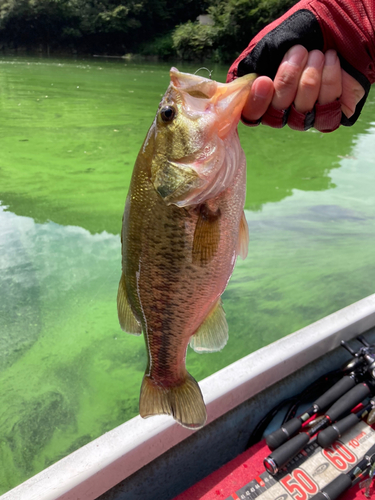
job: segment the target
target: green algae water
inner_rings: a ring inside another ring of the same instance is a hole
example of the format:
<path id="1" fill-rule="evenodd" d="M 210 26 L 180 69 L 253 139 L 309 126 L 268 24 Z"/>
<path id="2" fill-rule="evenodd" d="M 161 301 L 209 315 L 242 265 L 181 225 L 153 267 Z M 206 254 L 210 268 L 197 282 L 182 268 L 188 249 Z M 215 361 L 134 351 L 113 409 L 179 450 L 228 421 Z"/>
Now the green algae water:
<path id="1" fill-rule="evenodd" d="M 120 232 L 123 208 L 134 162 L 169 80 L 167 64 L 134 64 L 121 61 L 89 60 L 83 61 L 22 58 L 0 58 L 0 455 L 0 495 L 94 438 L 137 415 L 140 384 L 147 361 L 143 339 L 122 333 L 117 321 L 116 296 L 121 269 Z M 249 258 L 239 261 L 223 297 L 230 331 L 229 343 L 221 353 L 199 355 L 188 349 L 187 368 L 199 380 L 255 350 L 374 292 L 375 274 L 374 254 L 375 234 L 375 104 L 372 93 L 357 125 L 324 135 L 313 130 L 304 133 L 260 127 L 248 129 L 240 125 L 240 134 L 248 165 L 246 213 L 250 230 Z M 226 67 L 214 67 L 213 78 L 224 82 Z M 193 72 L 198 68 L 179 64 L 179 70 Z"/>

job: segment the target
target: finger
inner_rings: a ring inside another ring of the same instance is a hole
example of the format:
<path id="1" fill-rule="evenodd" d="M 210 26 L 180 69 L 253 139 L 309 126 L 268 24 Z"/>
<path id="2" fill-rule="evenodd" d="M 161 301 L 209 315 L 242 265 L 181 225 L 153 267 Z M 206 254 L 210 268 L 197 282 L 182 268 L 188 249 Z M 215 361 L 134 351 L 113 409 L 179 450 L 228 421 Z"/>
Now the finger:
<path id="1" fill-rule="evenodd" d="M 321 82 L 325 58 L 323 53 L 318 50 L 314 50 L 308 53 L 308 59 L 298 84 L 297 93 L 294 100 L 294 105 L 297 111 L 302 113 L 306 113 L 312 110 L 318 98 Z"/>
<path id="2" fill-rule="evenodd" d="M 308 57 L 308 52 L 302 45 L 297 45 L 289 49 L 280 65 L 274 80 L 275 93 L 272 100 L 272 104 L 275 108 L 280 110 L 288 108 L 293 102 L 296 95 L 299 81 L 303 70 L 306 64 Z"/>
<path id="3" fill-rule="evenodd" d="M 342 79 L 340 62 L 338 57 L 336 51 L 332 50 L 328 50 L 325 54 L 325 59 L 323 71 L 322 78 L 321 86 L 318 98 L 318 102 L 323 105 L 330 103 L 334 101 L 340 97 L 342 93 Z"/>
<path id="4" fill-rule="evenodd" d="M 354 78 L 345 71 L 341 69 L 342 83 L 342 92 L 340 100 L 341 104 L 341 108 L 344 114 L 349 118 L 354 114 L 356 107 L 359 101 L 364 97 L 365 91 L 361 84 Z"/>
<path id="5" fill-rule="evenodd" d="M 252 86 L 250 95 L 246 102 L 243 110 L 242 115 L 245 120 L 250 122 L 259 120 L 266 111 L 268 107 L 271 102 L 273 96 L 274 90 L 273 82 L 270 78 L 265 76 L 261 76 L 255 80 Z"/>

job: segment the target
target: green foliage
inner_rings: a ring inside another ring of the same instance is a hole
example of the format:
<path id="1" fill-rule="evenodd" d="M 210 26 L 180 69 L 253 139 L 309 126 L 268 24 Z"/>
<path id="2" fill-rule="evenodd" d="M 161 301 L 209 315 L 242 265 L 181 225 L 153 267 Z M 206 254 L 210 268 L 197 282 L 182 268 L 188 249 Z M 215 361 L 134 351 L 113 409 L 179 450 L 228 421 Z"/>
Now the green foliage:
<path id="1" fill-rule="evenodd" d="M 149 42 L 142 44 L 139 51 L 141 55 L 148 56 L 155 56 L 161 59 L 165 60 L 177 56 L 173 43 L 171 31 L 165 34 L 157 37 Z"/>
<path id="2" fill-rule="evenodd" d="M 195 22 L 188 21 L 188 22 L 177 27 L 172 36 L 173 45 L 179 57 L 183 59 L 203 59 L 211 56 L 213 48 L 214 50 L 217 34 L 217 29 L 215 26 L 205 25 Z"/>
<path id="3" fill-rule="evenodd" d="M 36 48 L 40 46 L 56 48 L 62 48 L 73 45 L 79 50 L 90 52 L 124 53 L 139 50 L 142 44 L 149 43 L 156 38 L 160 49 L 161 40 L 166 33 L 170 33 L 176 24 L 185 22 L 192 18 L 194 19 L 209 6 L 206 0 L 0 0 L 0 42 L 5 47 Z M 173 51 L 170 35 L 169 37 L 169 49 L 166 45 L 168 38 L 162 43 L 164 52 Z"/>
<path id="4" fill-rule="evenodd" d="M 172 36 L 175 48 L 179 56 L 185 59 L 212 57 L 213 53 L 217 59 L 225 62 L 232 60 L 247 46 L 250 41 L 261 29 L 288 10 L 297 0 L 223 0 L 219 1 L 211 0 L 207 12 L 213 22 L 212 26 L 204 25 L 190 21 L 177 27 Z"/>
<path id="5" fill-rule="evenodd" d="M 129 28 L 136 27 L 140 27 L 140 22 L 128 15 L 131 11 L 127 6 L 119 5 L 112 9 L 104 11 L 99 13 L 96 20 L 96 25 L 97 31 L 110 33 L 111 32 L 127 32 Z"/>
<path id="6" fill-rule="evenodd" d="M 88 35 L 94 33 L 128 33 L 135 29 L 136 30 L 142 27 L 141 19 L 143 10 L 145 6 L 145 2 L 139 2 L 128 0 L 119 4 L 116 0 L 104 2 L 100 0 L 94 0 L 90 2 L 86 0 L 75 0 L 77 9 L 79 9 L 81 17 L 81 22 L 80 27 L 84 35 Z"/>
<path id="7" fill-rule="evenodd" d="M 221 2 L 213 2 L 208 11 L 213 20 L 217 29 L 217 42 L 222 60 L 228 61 L 233 59 L 248 45 L 250 41 L 261 29 L 284 13 L 292 6 L 296 3 L 296 0 L 230 0 Z"/>
<path id="8" fill-rule="evenodd" d="M 262 28 L 283 13 L 294 4 L 296 0 L 0 0 L 0 43 L 3 47 L 24 48 L 62 48 L 69 47 L 86 52 L 97 53 L 123 54 L 133 52 L 155 55 L 165 58 L 177 55 L 185 59 L 203 59 L 214 55 L 223 61 L 230 60 L 247 46 L 252 37 Z M 209 14 L 213 25 L 202 24 L 197 21 L 197 16 L 205 13 Z"/>
<path id="9" fill-rule="evenodd" d="M 0 38 L 3 43 L 16 46 L 42 45 L 46 46 L 64 44 L 71 40 L 73 35 L 77 35 L 77 27 L 79 23 L 79 18 L 70 0 L 12 0 L 0 2 Z"/>

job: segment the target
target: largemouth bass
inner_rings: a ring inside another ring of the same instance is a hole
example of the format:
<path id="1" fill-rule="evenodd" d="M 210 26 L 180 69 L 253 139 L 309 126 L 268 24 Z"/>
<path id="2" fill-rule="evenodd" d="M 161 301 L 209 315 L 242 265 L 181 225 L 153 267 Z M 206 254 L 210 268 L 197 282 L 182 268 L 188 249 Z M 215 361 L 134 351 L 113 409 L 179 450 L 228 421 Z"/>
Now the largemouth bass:
<path id="1" fill-rule="evenodd" d="M 227 342 L 228 328 L 221 302 L 221 296 L 233 271 L 237 255 L 246 256 L 248 245 L 248 228 L 244 214 L 246 162 L 236 129 L 255 75 L 247 75 L 228 84 L 223 84 L 200 76 L 182 73 L 173 67 L 170 72 L 170 84 L 162 100 L 136 161 L 124 211 L 122 231 L 122 273 L 117 298 L 119 319 L 122 330 L 137 335 L 144 333 L 148 355 L 148 365 L 142 383 L 140 398 L 140 416 L 145 417 L 158 414 L 172 415 L 182 426 L 195 429 L 202 427 L 206 420 L 206 408 L 197 381 L 186 371 L 185 360 L 188 343 L 196 352 L 212 352 L 221 350 Z"/>

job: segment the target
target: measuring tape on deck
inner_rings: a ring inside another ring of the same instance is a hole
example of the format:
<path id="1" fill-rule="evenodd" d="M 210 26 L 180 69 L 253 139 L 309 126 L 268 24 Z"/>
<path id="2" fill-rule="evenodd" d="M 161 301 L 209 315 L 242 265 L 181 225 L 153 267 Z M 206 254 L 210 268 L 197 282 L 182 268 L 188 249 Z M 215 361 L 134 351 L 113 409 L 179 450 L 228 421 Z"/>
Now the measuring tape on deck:
<path id="1" fill-rule="evenodd" d="M 243 487 L 229 496 L 226 500 L 307 500 L 318 492 L 342 473 L 346 473 L 358 463 L 375 443 L 375 430 L 362 421 L 327 448 L 323 449 L 316 443 L 309 445 L 275 476 L 271 476 L 267 471 L 263 473 Z"/>

